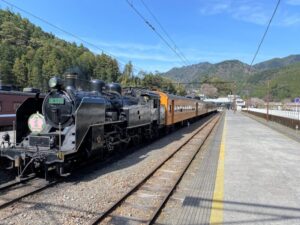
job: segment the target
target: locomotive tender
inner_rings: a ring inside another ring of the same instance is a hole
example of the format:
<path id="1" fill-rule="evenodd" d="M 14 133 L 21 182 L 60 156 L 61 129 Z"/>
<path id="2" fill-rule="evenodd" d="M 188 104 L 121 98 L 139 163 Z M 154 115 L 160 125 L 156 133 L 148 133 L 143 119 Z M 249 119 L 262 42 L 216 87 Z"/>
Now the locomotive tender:
<path id="1" fill-rule="evenodd" d="M 119 84 L 115 83 L 106 84 L 99 80 L 92 80 L 90 84 L 92 90 L 86 91 L 76 88 L 77 74 L 67 74 L 64 83 L 57 77 L 50 78 L 49 85 L 51 90 L 44 98 L 36 97 L 27 99 L 18 109 L 16 115 L 16 131 L 15 144 L 11 144 L 9 136 L 2 137 L 9 147 L 2 145 L 0 159 L 10 162 L 12 168 L 17 166 L 21 178 L 26 170 L 45 171 L 45 177 L 50 169 L 56 169 L 57 173 L 62 176 L 66 174 L 66 168 L 74 162 L 95 157 L 103 157 L 105 153 L 127 145 L 131 142 L 138 143 L 144 138 L 149 140 L 158 135 L 160 131 L 170 129 L 176 124 L 186 122 L 208 113 L 215 111 L 215 106 L 196 100 L 167 94 L 162 92 L 136 88 L 128 88 L 123 90 Z"/>

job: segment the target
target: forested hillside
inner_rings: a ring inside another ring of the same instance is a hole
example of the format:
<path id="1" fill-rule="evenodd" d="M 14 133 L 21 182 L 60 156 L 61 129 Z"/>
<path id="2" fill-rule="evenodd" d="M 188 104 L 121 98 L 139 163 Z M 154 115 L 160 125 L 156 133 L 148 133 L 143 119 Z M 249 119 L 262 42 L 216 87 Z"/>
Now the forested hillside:
<path id="1" fill-rule="evenodd" d="M 0 71 L 2 82 L 23 86 L 31 86 L 44 88 L 49 78 L 54 75 L 62 75 L 68 68 L 77 66 L 87 76 L 98 78 L 109 81 L 117 81 L 120 74 L 119 66 L 116 60 L 104 54 L 96 55 L 91 52 L 86 48 L 82 46 L 78 46 L 74 43 L 69 43 L 63 40 L 56 38 L 54 35 L 44 32 L 39 28 L 20 16 L 8 11 L 0 10 Z"/>
<path id="2" fill-rule="evenodd" d="M 251 95 L 258 97 L 263 98 L 267 95 L 267 86 L 269 81 L 269 91 L 271 100 L 278 101 L 282 100 L 286 98 L 292 100 L 296 97 L 300 97 L 300 63 L 296 63 L 291 65 L 278 69 L 269 70 L 260 72 L 255 74 L 248 79 L 246 83 L 250 91 Z"/>
<path id="3" fill-rule="evenodd" d="M 283 67 L 288 66 L 295 63 L 300 62 L 300 55 L 292 55 L 282 58 L 276 58 L 259 63 L 255 65 L 254 64 L 254 68 L 261 71 L 263 70 L 278 69 Z"/>

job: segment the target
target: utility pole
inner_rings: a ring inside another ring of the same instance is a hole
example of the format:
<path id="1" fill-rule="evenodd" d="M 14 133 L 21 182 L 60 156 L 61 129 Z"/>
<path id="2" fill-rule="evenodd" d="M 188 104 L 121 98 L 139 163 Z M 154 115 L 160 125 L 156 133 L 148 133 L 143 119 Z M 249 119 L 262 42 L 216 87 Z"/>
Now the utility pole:
<path id="1" fill-rule="evenodd" d="M 246 102 L 247 112 L 249 112 L 249 101 L 250 103 L 249 95 L 249 91 L 247 88 L 246 93 Z"/>
<path id="2" fill-rule="evenodd" d="M 269 88 L 270 90 L 270 80 L 268 80 L 267 87 L 267 110 L 266 117 L 266 121 L 269 122 L 269 93 L 270 95 L 269 91 L 270 92 Z"/>
<path id="3" fill-rule="evenodd" d="M 236 105 L 237 107 L 236 102 L 236 83 L 234 80 L 233 87 L 233 108 L 235 114 L 236 112 L 237 108 Z"/>

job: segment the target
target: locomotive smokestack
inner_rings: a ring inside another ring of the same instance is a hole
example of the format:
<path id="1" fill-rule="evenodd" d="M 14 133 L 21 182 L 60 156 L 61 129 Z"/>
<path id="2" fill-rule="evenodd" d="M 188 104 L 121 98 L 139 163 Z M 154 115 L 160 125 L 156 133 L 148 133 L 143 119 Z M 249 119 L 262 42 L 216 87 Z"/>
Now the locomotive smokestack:
<path id="1" fill-rule="evenodd" d="M 69 73 L 65 75 L 65 82 L 66 88 L 67 90 L 71 90 L 76 89 L 76 81 L 78 76 L 77 73 Z"/>
<path id="2" fill-rule="evenodd" d="M 92 80 L 91 81 L 91 91 L 96 92 L 102 93 L 103 88 L 105 87 L 105 84 L 102 80 L 94 79 Z"/>

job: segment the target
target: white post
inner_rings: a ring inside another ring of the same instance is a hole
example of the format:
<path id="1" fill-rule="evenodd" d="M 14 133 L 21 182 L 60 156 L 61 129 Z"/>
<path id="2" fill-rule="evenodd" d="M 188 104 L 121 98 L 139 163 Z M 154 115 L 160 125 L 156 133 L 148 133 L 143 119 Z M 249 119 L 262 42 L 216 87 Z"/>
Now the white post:
<path id="1" fill-rule="evenodd" d="M 298 121 L 299 119 L 299 107 L 298 109 L 299 105 L 299 102 L 296 103 L 296 108 L 298 115 Z"/>

